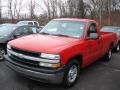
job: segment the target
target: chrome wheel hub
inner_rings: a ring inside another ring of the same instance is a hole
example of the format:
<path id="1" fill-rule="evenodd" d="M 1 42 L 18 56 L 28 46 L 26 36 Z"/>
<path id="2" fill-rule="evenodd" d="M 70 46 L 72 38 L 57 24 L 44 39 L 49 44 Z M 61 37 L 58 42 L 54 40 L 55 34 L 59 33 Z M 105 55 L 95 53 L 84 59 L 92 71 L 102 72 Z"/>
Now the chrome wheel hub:
<path id="1" fill-rule="evenodd" d="M 108 58 L 109 56 L 109 60 L 110 59 L 112 55 L 112 52 L 110 48 L 108 55 L 109 54 Z"/>
<path id="2" fill-rule="evenodd" d="M 76 80 L 78 72 L 77 67 L 76 65 L 73 65 L 70 69 L 68 73 L 68 80 L 71 84 L 72 83 Z"/>
<path id="3" fill-rule="evenodd" d="M 118 44 L 117 46 L 117 51 L 119 51 L 120 50 L 120 46 Z"/>

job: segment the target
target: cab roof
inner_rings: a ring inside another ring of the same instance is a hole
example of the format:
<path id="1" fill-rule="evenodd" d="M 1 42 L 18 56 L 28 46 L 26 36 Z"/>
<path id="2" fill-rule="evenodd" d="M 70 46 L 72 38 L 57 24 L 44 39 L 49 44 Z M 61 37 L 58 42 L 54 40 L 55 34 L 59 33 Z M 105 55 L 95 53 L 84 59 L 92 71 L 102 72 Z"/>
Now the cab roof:
<path id="1" fill-rule="evenodd" d="M 88 22 L 92 22 L 90 21 L 97 22 L 95 20 L 89 19 L 85 19 L 73 18 L 60 18 L 56 19 L 52 19 L 55 20 L 61 20 L 74 21 L 79 21 Z"/>

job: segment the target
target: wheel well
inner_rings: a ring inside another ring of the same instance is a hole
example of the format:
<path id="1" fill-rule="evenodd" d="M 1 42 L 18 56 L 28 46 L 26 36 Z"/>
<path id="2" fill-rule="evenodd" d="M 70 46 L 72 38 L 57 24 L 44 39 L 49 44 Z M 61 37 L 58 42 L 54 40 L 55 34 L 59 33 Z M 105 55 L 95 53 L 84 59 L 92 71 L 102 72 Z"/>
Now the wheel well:
<path id="1" fill-rule="evenodd" d="M 71 60 L 75 60 L 74 59 L 78 61 L 80 64 L 81 67 L 82 63 L 82 55 L 77 55 L 69 59 L 68 64 Z"/>
<path id="2" fill-rule="evenodd" d="M 118 44 L 120 44 L 120 40 L 119 39 Z"/>
<path id="3" fill-rule="evenodd" d="M 113 42 L 110 44 L 110 48 L 113 48 L 114 47 L 114 43 Z"/>
<path id="4" fill-rule="evenodd" d="M 4 48 L 4 46 L 2 45 L 0 45 L 0 48 Z"/>

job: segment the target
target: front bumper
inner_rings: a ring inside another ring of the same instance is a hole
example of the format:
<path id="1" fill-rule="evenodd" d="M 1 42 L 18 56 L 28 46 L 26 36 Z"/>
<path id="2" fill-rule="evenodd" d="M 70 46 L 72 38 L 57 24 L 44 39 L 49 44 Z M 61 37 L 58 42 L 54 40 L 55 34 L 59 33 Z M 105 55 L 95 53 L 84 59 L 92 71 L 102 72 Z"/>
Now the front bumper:
<path id="1" fill-rule="evenodd" d="M 41 69 L 38 71 L 37 71 L 33 69 L 30 68 L 32 67 L 27 67 L 18 63 L 14 62 L 8 55 L 5 55 L 5 59 L 7 66 L 8 66 L 15 71 L 19 73 L 28 78 L 42 82 L 49 83 L 59 84 L 62 83 L 64 74 L 64 67 L 60 68 L 56 70 Z"/>

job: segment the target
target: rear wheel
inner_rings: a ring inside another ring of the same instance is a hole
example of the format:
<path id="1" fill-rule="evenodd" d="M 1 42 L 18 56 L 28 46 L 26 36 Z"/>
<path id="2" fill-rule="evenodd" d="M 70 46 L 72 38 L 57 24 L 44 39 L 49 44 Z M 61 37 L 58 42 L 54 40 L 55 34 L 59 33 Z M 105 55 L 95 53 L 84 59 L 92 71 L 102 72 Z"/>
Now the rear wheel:
<path id="1" fill-rule="evenodd" d="M 66 68 L 63 81 L 63 84 L 65 88 L 68 88 L 74 85 L 76 82 L 79 76 L 80 66 L 79 62 L 77 60 L 73 60 L 69 62 Z"/>
<path id="2" fill-rule="evenodd" d="M 109 48 L 109 49 L 106 55 L 104 57 L 106 58 L 104 58 L 106 62 L 107 61 L 110 61 L 112 57 L 112 48 Z"/>
<path id="3" fill-rule="evenodd" d="M 120 51 L 120 45 L 119 42 L 115 48 L 115 51 L 118 52 Z"/>
<path id="4" fill-rule="evenodd" d="M 3 48 L 0 48 L 0 61 L 2 61 L 4 59 L 5 51 Z"/>

